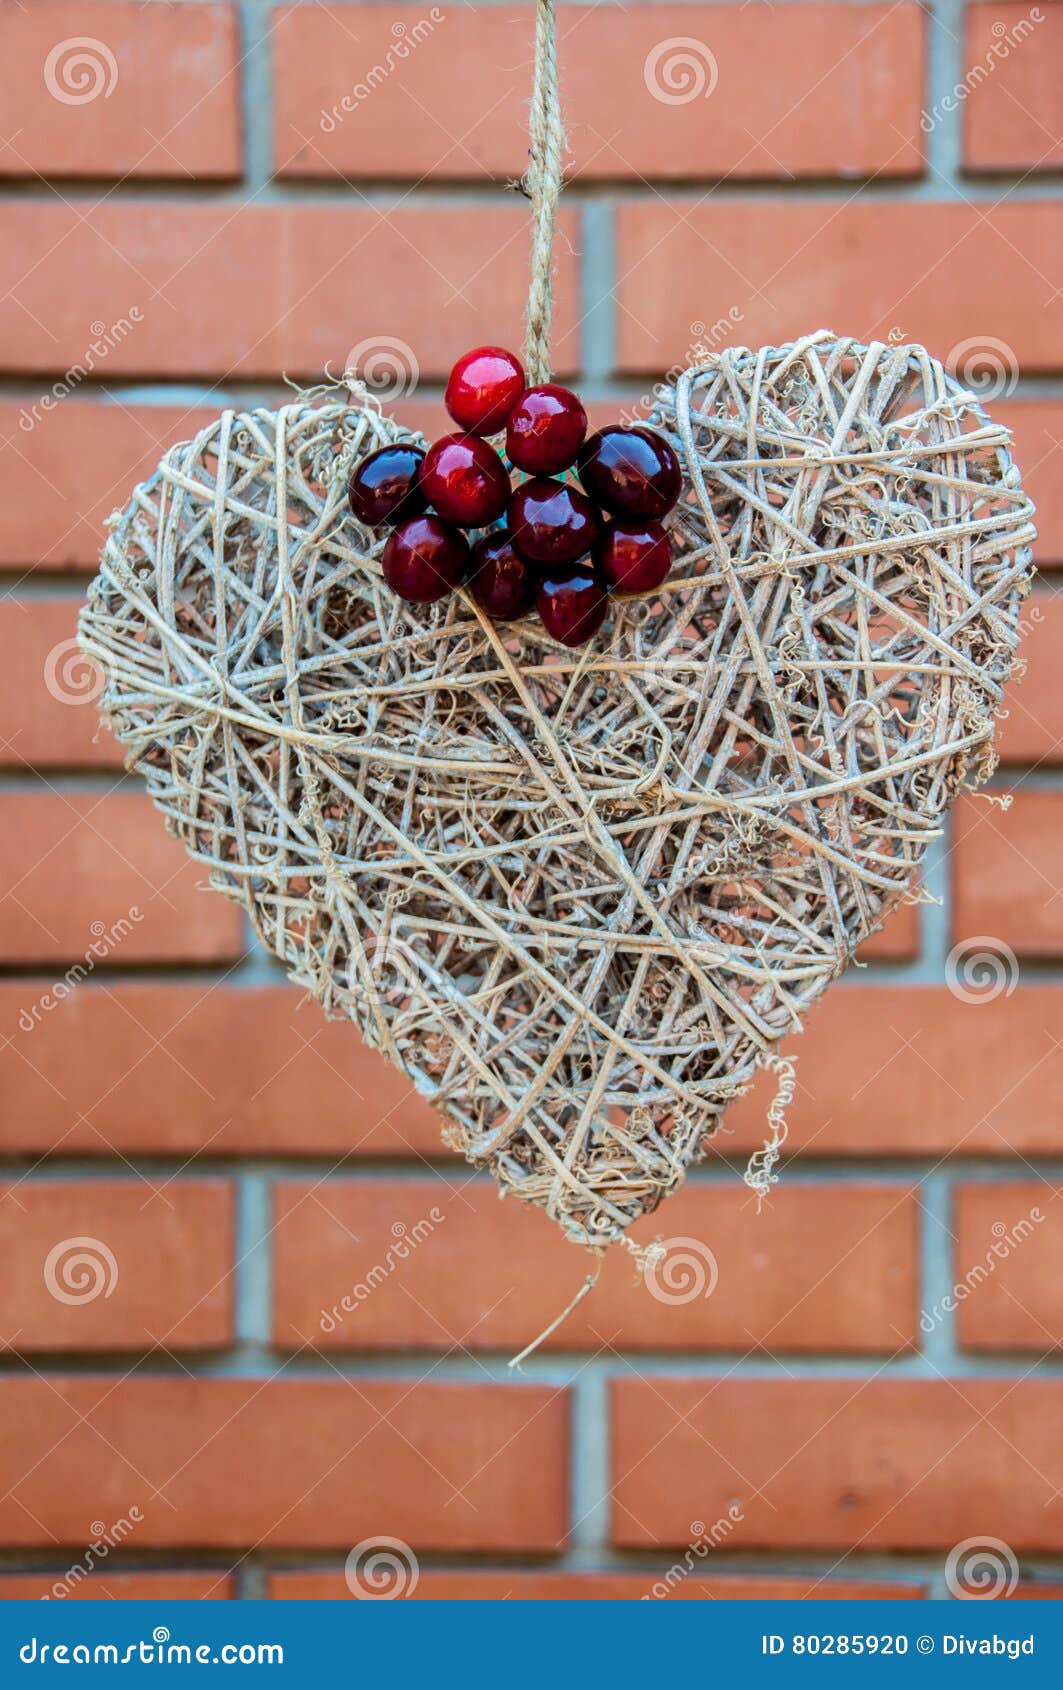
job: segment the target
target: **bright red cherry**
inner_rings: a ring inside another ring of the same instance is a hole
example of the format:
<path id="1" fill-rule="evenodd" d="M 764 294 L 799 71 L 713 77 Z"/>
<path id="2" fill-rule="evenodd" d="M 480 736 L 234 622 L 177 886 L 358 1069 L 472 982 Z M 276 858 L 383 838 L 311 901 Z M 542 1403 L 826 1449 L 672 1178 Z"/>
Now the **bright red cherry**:
<path id="1" fill-rule="evenodd" d="M 443 437 L 429 448 L 421 469 L 420 488 L 427 501 L 443 519 L 463 527 L 482 527 L 494 522 L 505 510 L 510 494 L 509 476 L 498 454 L 483 440 L 472 434 L 452 434 Z"/>
<path id="2" fill-rule="evenodd" d="M 425 453 L 407 444 L 396 444 L 374 451 L 355 465 L 349 480 L 348 495 L 351 510 L 356 519 L 369 527 L 398 523 L 425 510 L 426 501 L 418 486 L 418 479 Z"/>
<path id="3" fill-rule="evenodd" d="M 488 346 L 465 353 L 453 367 L 445 393 L 445 404 L 450 415 L 465 431 L 479 435 L 491 434 L 504 429 L 509 413 L 526 386 L 523 365 L 515 355 L 501 348 Z"/>
<path id="4" fill-rule="evenodd" d="M 659 519 L 667 514 L 677 502 L 682 486 L 681 468 L 676 453 L 665 439 L 651 429 L 610 426 L 599 431 L 587 440 L 579 455 L 578 471 L 581 482 L 590 495 L 612 513 L 622 516 Z"/>
<path id="5" fill-rule="evenodd" d="M 518 488 L 509 500 L 508 525 L 513 545 L 521 556 L 542 568 L 571 564 L 588 552 L 598 535 L 601 525 L 598 514 L 591 502 L 577 489 L 555 479 L 536 477 Z"/>
<path id="6" fill-rule="evenodd" d="M 495 620 L 517 620 L 529 611 L 534 601 L 537 576 L 531 566 L 515 552 L 508 536 L 503 530 L 483 537 L 473 548 L 469 588 L 477 602 Z"/>
<path id="7" fill-rule="evenodd" d="M 598 631 L 605 617 L 608 603 L 607 590 L 602 580 L 587 566 L 580 567 L 542 578 L 537 591 L 536 607 L 546 631 L 564 645 L 572 647 L 584 644 Z"/>
<path id="8" fill-rule="evenodd" d="M 615 518 L 607 524 L 595 545 L 593 554 L 595 566 L 612 588 L 622 593 L 644 593 L 656 587 L 667 577 L 672 561 L 672 543 L 668 532 L 657 522 L 635 519 Z"/>
<path id="9" fill-rule="evenodd" d="M 578 397 L 563 386 L 547 384 L 526 390 L 510 412 L 506 428 L 506 450 L 511 463 L 519 469 L 538 475 L 555 475 L 573 465 L 586 434 L 587 415 Z"/>
<path id="10" fill-rule="evenodd" d="M 434 515 L 423 515 L 411 519 L 393 529 L 386 542 L 382 556 L 382 566 L 385 580 L 404 600 L 416 603 L 430 603 L 442 598 L 461 582 L 466 573 L 469 561 L 469 547 L 465 536 Z"/>

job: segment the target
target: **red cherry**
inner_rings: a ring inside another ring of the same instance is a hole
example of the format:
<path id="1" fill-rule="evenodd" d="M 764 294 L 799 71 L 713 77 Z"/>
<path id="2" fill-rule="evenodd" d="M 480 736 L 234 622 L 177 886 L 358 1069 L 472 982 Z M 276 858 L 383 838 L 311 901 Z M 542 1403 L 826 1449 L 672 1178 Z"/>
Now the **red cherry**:
<path id="1" fill-rule="evenodd" d="M 406 444 L 396 444 L 374 451 L 355 465 L 349 480 L 348 495 L 351 510 L 356 519 L 370 527 L 400 522 L 425 510 L 426 501 L 417 484 L 425 453 L 419 449 Z"/>
<path id="2" fill-rule="evenodd" d="M 509 500 L 508 525 L 514 547 L 528 561 L 543 567 L 572 564 L 589 551 L 600 530 L 600 519 L 593 505 L 579 490 L 555 479 L 536 477 L 518 488 Z"/>
<path id="3" fill-rule="evenodd" d="M 612 588 L 622 593 L 644 593 L 657 587 L 667 577 L 672 561 L 672 542 L 668 533 L 658 522 L 616 518 L 607 524 L 595 545 L 593 554 L 595 566 Z"/>
<path id="4" fill-rule="evenodd" d="M 525 378 L 522 364 L 513 354 L 501 348 L 489 346 L 470 351 L 461 357 L 452 369 L 445 393 L 445 404 L 450 415 L 465 431 L 479 435 L 495 433 L 503 428 L 514 404 L 524 390 Z"/>
<path id="5" fill-rule="evenodd" d="M 541 580 L 536 597 L 536 607 L 546 631 L 565 646 L 573 647 L 584 644 L 598 631 L 605 617 L 608 603 L 607 589 L 601 579 L 586 566 L 548 576 Z"/>
<path id="6" fill-rule="evenodd" d="M 409 520 L 393 529 L 386 542 L 382 556 L 384 580 L 404 599 L 416 603 L 430 603 L 442 598 L 461 582 L 465 575 L 469 560 L 469 546 L 464 535 L 449 526 L 437 516 L 423 515 Z"/>
<path id="7" fill-rule="evenodd" d="M 651 429 L 613 426 L 601 430 L 588 439 L 578 456 L 578 476 L 587 492 L 610 512 L 621 516 L 660 519 L 673 508 L 681 492 L 682 476 L 678 457 L 668 442 Z"/>
<path id="8" fill-rule="evenodd" d="M 530 610 L 535 596 L 536 577 L 531 566 L 515 552 L 507 533 L 499 531 L 479 539 L 472 551 L 472 570 L 469 586 L 475 600 L 495 620 L 519 619 Z"/>
<path id="9" fill-rule="evenodd" d="M 511 463 L 519 469 L 535 474 L 553 475 L 571 467 L 586 435 L 587 415 L 578 397 L 564 387 L 547 384 L 526 390 L 511 411 L 507 422 L 506 449 Z"/>
<path id="10" fill-rule="evenodd" d="M 421 469 L 420 488 L 427 501 L 442 518 L 463 527 L 481 527 L 495 521 L 505 510 L 510 492 L 509 476 L 498 454 L 483 440 L 472 434 L 452 434 L 443 437 L 429 448 Z"/>

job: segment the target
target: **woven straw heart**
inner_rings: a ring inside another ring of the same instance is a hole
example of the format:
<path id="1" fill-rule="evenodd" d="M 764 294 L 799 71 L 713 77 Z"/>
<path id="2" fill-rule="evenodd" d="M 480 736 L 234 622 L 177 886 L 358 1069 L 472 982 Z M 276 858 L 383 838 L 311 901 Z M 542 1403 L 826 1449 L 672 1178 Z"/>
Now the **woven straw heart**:
<path id="1" fill-rule="evenodd" d="M 352 462 L 406 433 L 368 403 L 318 403 L 223 417 L 169 455 L 115 526 L 82 620 L 82 641 L 107 670 L 106 711 L 171 828 L 210 872 L 211 884 L 244 905 L 261 939 L 332 1015 L 348 1015 L 442 1112 L 446 1140 L 585 1244 L 607 1244 L 678 1184 L 726 1108 L 907 888 L 950 800 L 992 768 L 991 738 L 1030 574 L 1031 510 L 999 429 L 920 348 L 865 347 L 821 333 L 784 349 L 724 352 L 680 376 L 651 419 L 680 452 L 688 483 L 675 520 L 677 560 L 668 584 L 650 599 L 616 600 L 602 634 L 578 653 L 556 646 L 536 620 L 499 629 L 461 592 L 430 608 L 403 604 L 380 579 L 381 538 L 352 523 L 343 493 Z"/>

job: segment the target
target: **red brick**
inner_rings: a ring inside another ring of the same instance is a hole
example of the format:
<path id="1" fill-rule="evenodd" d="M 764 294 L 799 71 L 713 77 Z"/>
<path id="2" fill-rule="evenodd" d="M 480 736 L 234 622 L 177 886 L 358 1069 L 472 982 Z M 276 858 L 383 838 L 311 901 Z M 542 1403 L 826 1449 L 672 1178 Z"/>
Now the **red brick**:
<path id="1" fill-rule="evenodd" d="M 1063 55 L 1063 14 L 1051 3 L 1043 8 L 994 0 L 989 3 L 972 3 L 965 8 L 965 98 L 963 102 L 964 162 L 969 169 L 980 171 L 1051 170 L 1063 165 L 1063 100 L 1056 71 Z"/>
<path id="2" fill-rule="evenodd" d="M 526 211 L 519 205 L 236 205 L 176 200 L 107 200 L 91 208 L 25 198 L 6 206 L 6 240 L 0 251 L 0 366 L 19 373 L 62 372 L 85 360 L 90 339 L 84 305 L 86 297 L 113 348 L 96 363 L 96 376 L 297 376 L 319 378 L 326 365 L 342 371 L 352 347 L 399 343 L 404 370 L 414 359 L 422 375 L 442 375 L 490 322 L 495 339 L 519 341 L 528 280 L 529 229 Z M 577 355 L 574 320 L 576 224 L 570 212 L 561 218 L 557 256 L 555 362 L 559 371 L 572 367 Z"/>
<path id="3" fill-rule="evenodd" d="M 567 134 L 574 174 L 603 179 L 905 175 L 921 171 L 923 151 L 919 125 L 925 22 L 917 6 L 794 4 L 777 15 L 735 4 L 594 8 L 561 16 L 559 35 Z M 520 176 L 527 164 L 526 116 L 534 32 L 531 7 L 478 7 L 449 11 L 433 29 L 430 11 L 418 6 L 386 12 L 365 3 L 338 10 L 291 5 L 274 12 L 274 60 L 277 94 L 275 154 L 281 176 L 482 178 Z M 677 63 L 670 81 L 668 64 L 691 38 L 694 42 L 690 81 Z M 757 111 L 750 112 L 748 66 L 757 65 Z M 822 86 L 832 84 L 831 123 L 823 122 Z M 405 28 L 405 57 L 397 57 L 397 35 Z"/>
<path id="4" fill-rule="evenodd" d="M 797 1094 L 787 1113 L 790 1129 L 786 1150 L 800 1155 L 903 1156 L 1054 1154 L 1058 1153 L 1058 1100 L 1063 1088 L 1063 990 L 1056 986 L 1030 983 L 986 1001 L 962 1002 L 942 986 L 834 986 L 811 1014 L 806 1033 L 782 1047 L 796 1058 Z M 725 1119 L 726 1131 L 713 1140 L 721 1154 L 746 1153 L 764 1140 L 767 1109 L 778 1085 L 773 1075 L 763 1074 L 749 1094 L 736 1100 Z"/>
<path id="5" fill-rule="evenodd" d="M 6 656 L 0 679 L 0 718 L 5 723 L 0 762 L 15 769 L 68 767 L 121 766 L 123 753 L 114 737 L 101 723 L 96 702 L 103 683 L 98 667 L 79 653 L 75 642 L 80 601 L 75 598 L 38 599 L 9 595 L 0 600 L 0 644 Z"/>
<path id="6" fill-rule="evenodd" d="M 857 197 L 846 200 L 689 198 L 678 194 L 667 202 L 658 195 L 625 202 L 617 210 L 619 364 L 624 371 L 656 371 L 683 359 L 710 319 L 725 319 L 732 307 L 743 314 L 726 339 L 740 344 L 782 343 L 823 325 L 862 338 L 896 336 L 926 345 L 944 361 L 966 339 L 985 340 L 988 324 L 1026 371 L 1063 369 L 1063 294 L 1054 297 L 1052 279 L 1063 264 L 1063 203 L 1012 200 L 994 207 L 951 201 L 887 202 Z"/>
<path id="7" fill-rule="evenodd" d="M 194 983 L 124 983 L 101 992 L 97 983 L 86 982 L 54 1012 L 34 1018 L 28 1009 L 52 983 L 27 979 L 0 983 L 0 1136 L 0 1144 L 8 1154 L 32 1154 L 62 1146 L 65 1154 L 289 1154 L 338 1158 L 405 1154 L 451 1158 L 441 1141 L 439 1118 L 420 1097 L 410 1081 L 380 1055 L 368 1050 L 350 1024 L 327 1020 L 314 1002 L 289 986 L 242 988 Z"/>
<path id="8" fill-rule="evenodd" d="M 13 1352 L 215 1347 L 226 1345 L 232 1338 L 233 1187 L 225 1181 L 147 1179 L 97 1181 L 21 1181 L 0 1186 L 0 1243 L 7 1266 L 0 1284 L 0 1339 Z"/>
<path id="9" fill-rule="evenodd" d="M 917 1214 L 909 1187 L 887 1184 L 790 1185 L 757 1217 L 755 1198 L 736 1177 L 721 1185 L 689 1184 L 631 1233 L 643 1245 L 661 1238 L 674 1264 L 647 1285 L 620 1251 L 607 1260 L 594 1293 L 560 1327 L 550 1346 L 561 1349 L 752 1350 L 895 1351 L 915 1334 Z M 513 1201 L 500 1202 L 494 1186 L 458 1179 L 290 1182 L 275 1190 L 275 1338 L 286 1348 L 308 1341 L 325 1349 L 519 1349 L 553 1320 L 577 1289 L 589 1266 L 545 1216 Z"/>
<path id="10" fill-rule="evenodd" d="M 979 934 L 995 937 L 1023 957 L 1063 956 L 1063 890 L 1060 883 L 1059 843 L 1063 826 L 1063 792 L 1027 791 L 1018 792 L 1007 812 L 981 798 L 965 798 L 957 805 L 954 818 L 953 874 L 954 878 L 953 937 L 958 943 Z"/>
<path id="11" fill-rule="evenodd" d="M 1059 1201 L 1063 1188 L 1040 1180 L 1020 1183 L 964 1184 L 956 1192 L 954 1258 L 956 1317 L 961 1347 L 972 1350 L 1051 1351 L 1058 1345 L 1063 1328 L 1063 1211 Z"/>
<path id="12" fill-rule="evenodd" d="M 0 174 L 17 177 L 60 176 L 235 177 L 241 168 L 237 22 L 235 7 L 221 4 L 146 7 L 137 0 L 34 0 L 32 7 L 5 6 L 0 14 L 0 49 L 5 65 L 22 67 L 22 73 L 5 77 L 4 142 L 0 147 Z"/>
<path id="13" fill-rule="evenodd" d="M 1038 537 L 1035 546 L 1036 555 L 1041 565 L 1057 565 L 1063 562 L 1063 476 L 1060 472 L 1060 443 L 1063 439 L 1063 403 L 1000 397 L 988 401 L 993 416 L 1013 431 L 1015 459 L 1022 472 L 1024 484 L 1035 501 Z"/>
<path id="14" fill-rule="evenodd" d="M 1005 704 L 1007 715 L 998 729 L 997 748 L 1004 762 L 1052 765 L 1063 761 L 1063 694 L 1058 683 L 1063 664 L 1063 598 L 1040 591 L 1027 601 L 1021 612 L 1022 639 L 1019 670 L 1007 688 Z"/>
<path id="15" fill-rule="evenodd" d="M 80 1377 L 7 1378 L 0 1381 L 0 1436 L 18 1455 L 8 1466 L 9 1491 L 0 1504 L 0 1541 L 13 1546 L 81 1542 L 90 1520 L 125 1517 L 135 1501 L 145 1517 L 134 1533 L 137 1549 L 183 1545 L 234 1548 L 256 1545 L 343 1549 L 382 1531 L 419 1549 L 543 1551 L 556 1549 L 566 1528 L 566 1393 L 540 1386 L 341 1380 Z"/>
<path id="16" fill-rule="evenodd" d="M 421 1570 L 416 1588 L 407 1594 L 418 1600 L 474 1601 L 479 1600 L 638 1600 L 650 1594 L 660 1574 L 563 1573 L 506 1571 L 496 1572 L 440 1572 Z M 923 1598 L 926 1588 L 912 1583 L 823 1578 L 810 1574 L 803 1577 L 756 1576 L 746 1577 L 722 1575 L 709 1579 L 693 1575 L 669 1586 L 668 1600 L 882 1600 Z M 268 1583 L 268 1595 L 275 1600 L 349 1600 L 351 1595 L 342 1572 L 305 1571 L 273 1574 Z"/>
<path id="17" fill-rule="evenodd" d="M 187 406 L 129 406 L 68 398 L 34 422 L 29 395 L 25 404 L 0 403 L 0 566 L 19 568 L 95 570 L 105 537 L 104 522 L 116 508 L 124 508 L 134 485 L 152 472 L 166 447 L 195 435 L 216 412 Z"/>
<path id="18" fill-rule="evenodd" d="M 881 929 L 863 942 L 858 949 L 860 960 L 901 961 L 913 960 L 918 954 L 920 947 L 918 906 L 911 902 L 900 902 L 887 916 Z"/>
<path id="19" fill-rule="evenodd" d="M 1063 1539 L 1063 1450 L 1058 1435 L 1063 1383 L 1014 1379 L 912 1380 L 856 1377 L 841 1379 L 620 1379 L 613 1384 L 614 1450 L 613 1540 L 620 1547 L 689 1545 L 694 1518 L 712 1527 L 733 1505 L 743 1513 L 725 1539 L 729 1551 L 762 1548 L 939 1550 L 986 1531 L 1004 1539 L 1016 1552 L 1058 1552 Z"/>
<path id="20" fill-rule="evenodd" d="M 104 1562 L 100 1562 L 88 1577 L 70 1583 L 66 1569 L 52 1573 L 0 1575 L 0 1600 L 39 1600 L 55 1595 L 56 1586 L 62 1586 L 62 1600 L 143 1600 L 147 1601 L 229 1599 L 233 1597 L 233 1581 L 227 1574 L 211 1571 L 122 1573 L 109 1570 Z"/>
<path id="21" fill-rule="evenodd" d="M 31 964 L 87 962 L 96 944 L 95 962 L 125 965 L 151 960 L 217 961 L 237 957 L 241 950 L 241 913 L 219 894 L 204 895 L 205 873 L 165 831 L 163 821 L 145 794 L 49 791 L 4 793 L 0 800 L 0 873 L 5 891 L 0 906 L 0 961 Z"/>

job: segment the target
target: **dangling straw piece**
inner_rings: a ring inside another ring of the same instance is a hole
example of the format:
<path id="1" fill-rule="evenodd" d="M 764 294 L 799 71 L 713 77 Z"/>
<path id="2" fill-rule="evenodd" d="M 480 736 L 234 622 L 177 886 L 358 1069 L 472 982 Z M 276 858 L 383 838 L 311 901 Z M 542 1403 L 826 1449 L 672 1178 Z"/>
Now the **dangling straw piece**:
<path id="1" fill-rule="evenodd" d="M 523 1361 L 533 1354 L 567 1319 L 575 1309 L 595 1287 L 601 1270 L 602 1262 L 600 1252 L 598 1263 L 593 1272 L 587 1276 L 583 1284 L 563 1310 L 516 1356 L 509 1361 L 508 1366 L 510 1370 L 519 1370 Z"/>
<path id="2" fill-rule="evenodd" d="M 537 0 L 534 81 L 529 123 L 530 155 L 524 185 L 531 201 L 533 233 L 530 284 L 526 320 L 525 361 L 528 383 L 534 386 L 549 380 L 552 311 L 553 251 L 557 203 L 561 191 L 564 136 L 561 119 L 556 48 L 556 24 L 554 0 Z"/>

